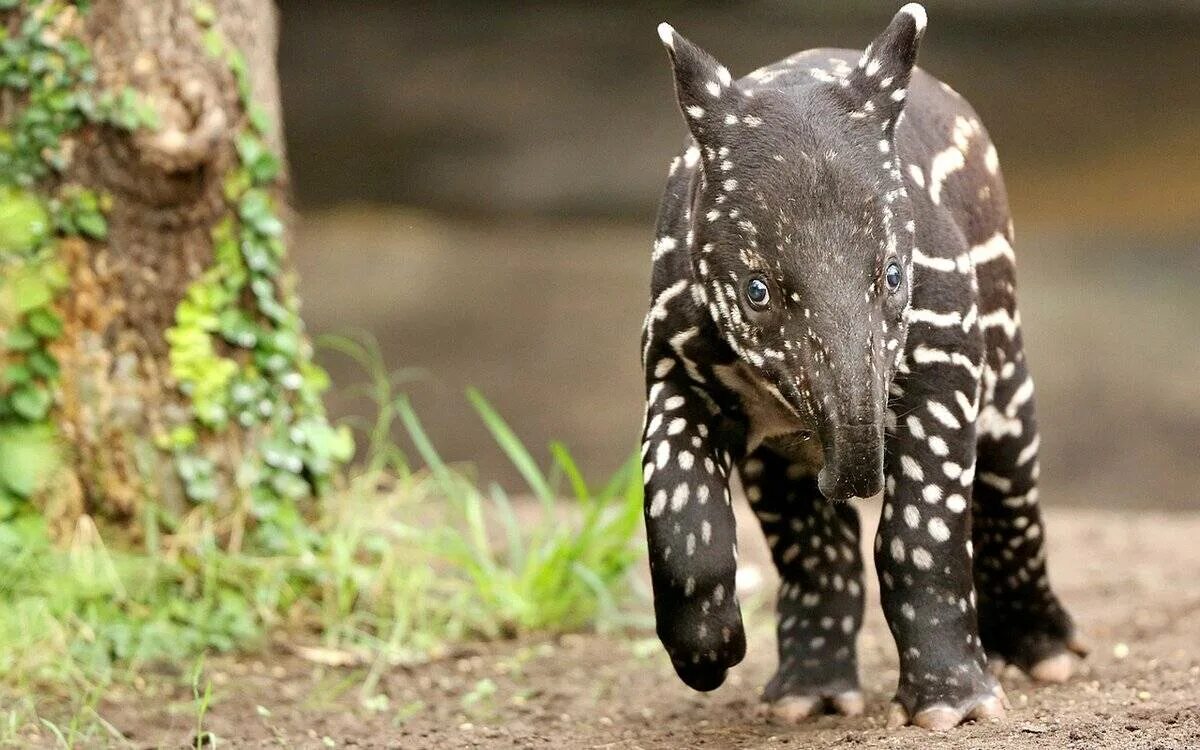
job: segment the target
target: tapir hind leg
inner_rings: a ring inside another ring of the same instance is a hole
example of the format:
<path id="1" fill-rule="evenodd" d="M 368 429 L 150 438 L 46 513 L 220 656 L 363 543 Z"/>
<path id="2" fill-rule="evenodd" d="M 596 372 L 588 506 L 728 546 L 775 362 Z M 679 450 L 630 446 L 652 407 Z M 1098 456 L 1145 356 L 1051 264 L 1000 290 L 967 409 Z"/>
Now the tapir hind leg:
<path id="1" fill-rule="evenodd" d="M 1046 570 L 1045 533 L 1038 502 L 1037 480 L 1039 439 L 1033 404 L 1033 385 L 1022 356 L 1018 355 L 995 371 L 989 369 L 985 377 L 985 389 L 992 403 L 981 412 L 977 473 L 974 486 L 973 517 L 974 566 L 981 640 L 993 666 L 1013 663 L 1036 680 L 1058 683 L 1070 677 L 1074 664 L 1069 652 L 1087 653 L 1076 634 L 1072 620 L 1052 590 Z"/>

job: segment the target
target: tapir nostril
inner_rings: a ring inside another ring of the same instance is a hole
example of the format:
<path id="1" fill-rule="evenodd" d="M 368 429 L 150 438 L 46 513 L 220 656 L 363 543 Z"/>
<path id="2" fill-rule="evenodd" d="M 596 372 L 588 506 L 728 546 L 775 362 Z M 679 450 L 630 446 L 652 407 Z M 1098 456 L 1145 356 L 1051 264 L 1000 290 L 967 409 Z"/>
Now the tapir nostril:
<path id="1" fill-rule="evenodd" d="M 829 431 L 824 448 L 825 463 L 818 475 L 818 488 L 828 499 L 843 500 L 855 497 L 869 497 L 881 492 L 883 481 L 883 470 L 882 431 L 878 423 L 862 424 L 843 424 Z"/>

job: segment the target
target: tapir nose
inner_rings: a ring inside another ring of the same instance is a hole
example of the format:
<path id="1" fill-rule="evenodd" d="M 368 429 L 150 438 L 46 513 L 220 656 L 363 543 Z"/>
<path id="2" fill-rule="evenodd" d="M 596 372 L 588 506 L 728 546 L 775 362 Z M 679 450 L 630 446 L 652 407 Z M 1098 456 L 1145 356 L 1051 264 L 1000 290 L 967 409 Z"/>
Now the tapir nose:
<path id="1" fill-rule="evenodd" d="M 826 431 L 824 443 L 825 463 L 818 475 L 818 488 L 825 497 L 832 500 L 845 500 L 855 497 L 866 498 L 878 494 L 883 488 L 883 434 L 882 425 L 873 424 L 837 425 Z"/>

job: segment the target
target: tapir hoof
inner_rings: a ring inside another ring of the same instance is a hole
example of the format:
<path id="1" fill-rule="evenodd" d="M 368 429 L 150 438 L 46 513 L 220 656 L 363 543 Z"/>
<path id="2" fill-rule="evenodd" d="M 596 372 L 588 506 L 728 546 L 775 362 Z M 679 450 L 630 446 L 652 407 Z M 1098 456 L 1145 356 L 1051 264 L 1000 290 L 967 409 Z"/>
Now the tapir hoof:
<path id="1" fill-rule="evenodd" d="M 707 692 L 714 690 L 724 683 L 728 671 L 725 667 L 713 664 L 674 664 L 676 673 L 685 684 L 696 691 Z"/>

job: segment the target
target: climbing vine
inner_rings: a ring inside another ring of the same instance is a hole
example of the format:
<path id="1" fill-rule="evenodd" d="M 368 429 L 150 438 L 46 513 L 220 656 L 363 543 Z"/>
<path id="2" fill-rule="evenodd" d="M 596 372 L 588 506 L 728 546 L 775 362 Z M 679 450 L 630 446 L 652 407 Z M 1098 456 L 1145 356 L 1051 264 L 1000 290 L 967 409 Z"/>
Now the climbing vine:
<path id="1" fill-rule="evenodd" d="M 235 135 L 237 163 L 224 178 L 222 188 L 228 211 L 211 229 L 213 262 L 189 287 L 175 311 L 174 325 L 166 332 L 171 374 L 187 402 L 187 414 L 156 440 L 172 458 L 188 499 L 199 505 L 210 504 L 233 483 L 246 497 L 263 547 L 276 550 L 305 536 L 297 500 L 323 490 L 338 467 L 354 450 L 349 432 L 329 425 L 320 398 L 329 381 L 313 362 L 293 289 L 285 282 L 283 226 L 274 196 L 282 163 L 265 143 L 270 118 L 253 101 L 246 60 L 220 33 L 211 6 L 198 2 L 194 14 L 208 52 L 225 64 L 236 82 L 244 123 Z M 0 522 L 31 515 L 29 501 L 57 462 L 53 416 L 60 366 L 52 351 L 65 328 L 55 304 L 70 282 L 60 254 L 64 242 L 105 242 L 109 197 L 63 179 L 71 162 L 75 132 L 90 125 L 106 125 L 126 131 L 157 128 L 157 115 L 132 88 L 111 92 L 100 88 L 88 49 L 73 32 L 86 2 L 0 0 L 0 93 L 9 110 L 0 124 Z M 253 442 L 236 467 L 221 466 L 205 452 L 206 441 L 239 427 Z"/>
<path id="2" fill-rule="evenodd" d="M 235 79 L 246 122 L 235 136 L 237 163 L 222 181 L 228 214 L 212 228 L 213 264 L 191 285 L 176 311 L 175 324 L 167 333 L 172 375 L 190 400 L 192 423 L 175 426 L 164 446 L 174 452 L 177 470 L 190 500 L 203 504 L 217 499 L 220 489 L 216 464 L 199 450 L 204 432 L 219 433 L 235 423 L 257 437 L 258 445 L 248 453 L 236 473 L 240 488 L 248 492 L 258 542 L 272 550 L 303 540 L 303 525 L 296 501 L 325 488 L 337 466 L 351 458 L 353 443 L 348 429 L 334 429 L 325 417 L 320 394 L 329 386 L 327 376 L 312 360 L 313 352 L 304 332 L 294 291 L 283 281 L 284 227 L 271 191 L 281 175 L 281 162 L 265 143 L 270 121 L 253 100 L 248 70 L 243 55 L 219 33 L 211 7 L 200 2 L 193 7 L 196 20 L 205 28 L 203 39 L 208 52 L 226 65 Z"/>
<path id="3" fill-rule="evenodd" d="M 63 332 L 63 322 L 55 308 L 56 297 L 68 286 L 67 273 L 59 258 L 59 243 L 73 237 L 101 240 L 107 235 L 104 198 L 75 184 L 52 184 L 46 198 L 33 188 L 55 181 L 71 160 L 68 134 L 90 122 L 116 124 L 130 128 L 152 121 L 152 115 L 131 91 L 118 96 L 96 96 L 92 90 L 95 75 L 87 49 L 67 32 L 78 10 L 75 4 L 49 1 L 27 3 L 23 13 L 15 0 L 0 0 L 0 94 L 20 103 L 0 125 L 0 332 L 0 522 L 28 514 L 28 501 L 56 463 L 55 431 L 50 419 L 60 367 L 51 349 Z"/>

